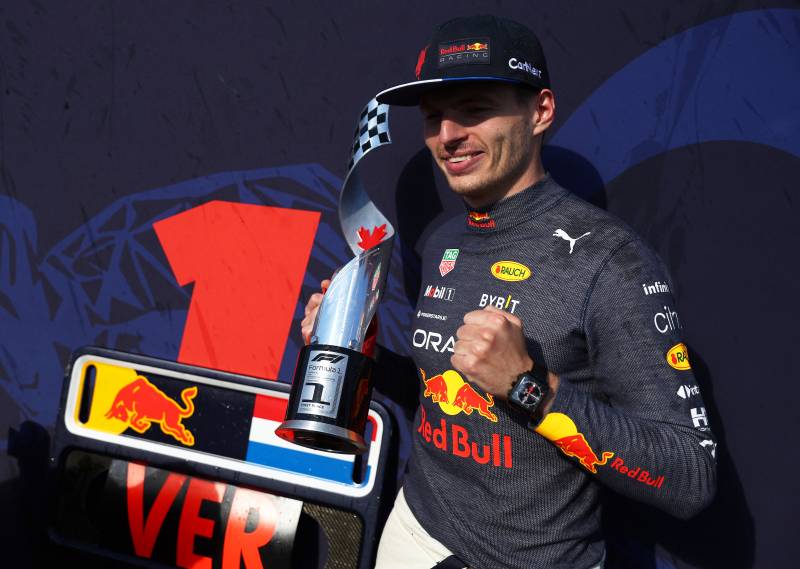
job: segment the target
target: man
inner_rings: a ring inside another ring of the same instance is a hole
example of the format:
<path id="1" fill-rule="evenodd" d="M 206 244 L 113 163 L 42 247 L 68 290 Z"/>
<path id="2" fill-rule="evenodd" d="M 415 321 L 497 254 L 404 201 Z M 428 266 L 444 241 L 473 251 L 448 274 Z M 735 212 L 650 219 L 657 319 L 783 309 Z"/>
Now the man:
<path id="1" fill-rule="evenodd" d="M 623 223 L 565 191 L 545 172 L 540 158 L 543 135 L 554 119 L 555 103 L 542 50 L 534 33 L 517 23 L 489 16 L 454 19 L 440 26 L 417 60 L 417 81 L 384 91 L 377 99 L 387 104 L 418 105 L 423 113 L 425 142 L 454 192 L 463 198 L 468 214 L 441 225 L 426 242 L 422 263 L 422 289 L 412 326 L 413 357 L 422 382 L 409 470 L 382 537 L 377 568 L 428 568 L 441 561 L 478 568 L 601 568 L 605 554 L 599 523 L 598 487 L 602 485 L 686 519 L 707 505 L 715 489 L 715 444 L 682 339 L 682 325 L 672 295 L 673 285 L 657 256 Z M 303 332 L 309 333 L 321 295 L 314 295 L 308 307 Z"/>

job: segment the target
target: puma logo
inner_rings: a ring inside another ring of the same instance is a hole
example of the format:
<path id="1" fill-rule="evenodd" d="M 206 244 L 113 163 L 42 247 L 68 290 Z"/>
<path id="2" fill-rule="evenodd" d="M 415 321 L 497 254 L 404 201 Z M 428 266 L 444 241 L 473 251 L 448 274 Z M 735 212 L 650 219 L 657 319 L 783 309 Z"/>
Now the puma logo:
<path id="1" fill-rule="evenodd" d="M 559 228 L 554 232 L 553 237 L 559 237 L 565 240 L 570 242 L 570 248 L 569 253 L 572 254 L 575 244 L 578 240 L 591 234 L 589 231 L 580 236 L 576 238 L 571 238 L 564 230 Z"/>

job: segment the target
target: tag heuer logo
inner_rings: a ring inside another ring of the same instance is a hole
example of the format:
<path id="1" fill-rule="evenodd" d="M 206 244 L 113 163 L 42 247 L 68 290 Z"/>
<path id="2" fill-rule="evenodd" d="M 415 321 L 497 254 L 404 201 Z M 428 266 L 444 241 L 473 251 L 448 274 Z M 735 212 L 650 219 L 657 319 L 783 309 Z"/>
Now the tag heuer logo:
<path id="1" fill-rule="evenodd" d="M 439 266 L 441 276 L 444 276 L 448 273 L 454 269 L 459 252 L 459 249 L 446 249 Z"/>

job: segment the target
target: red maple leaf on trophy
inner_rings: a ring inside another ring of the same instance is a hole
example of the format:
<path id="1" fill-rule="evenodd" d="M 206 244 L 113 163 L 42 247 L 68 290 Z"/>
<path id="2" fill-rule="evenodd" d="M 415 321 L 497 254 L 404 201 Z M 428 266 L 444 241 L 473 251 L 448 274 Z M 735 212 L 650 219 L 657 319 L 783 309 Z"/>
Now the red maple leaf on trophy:
<path id="1" fill-rule="evenodd" d="M 386 224 L 374 227 L 371 232 L 367 229 L 361 226 L 358 231 L 358 235 L 360 239 L 358 246 L 364 250 L 368 250 L 381 242 L 386 235 Z"/>

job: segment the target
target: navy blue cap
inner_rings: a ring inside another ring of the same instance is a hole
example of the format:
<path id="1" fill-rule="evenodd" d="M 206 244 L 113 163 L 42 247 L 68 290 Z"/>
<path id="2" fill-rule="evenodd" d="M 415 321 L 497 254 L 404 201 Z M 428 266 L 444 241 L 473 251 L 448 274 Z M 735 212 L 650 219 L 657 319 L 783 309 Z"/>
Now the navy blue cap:
<path id="1" fill-rule="evenodd" d="M 437 27 L 430 42 L 419 54 L 416 69 L 417 80 L 384 90 L 376 96 L 378 102 L 392 105 L 411 106 L 419 104 L 420 97 L 427 91 L 456 82 L 495 81 L 523 85 L 538 90 L 550 87 L 549 76 L 542 47 L 536 35 L 528 28 L 514 21 L 489 15 L 454 18 Z"/>

